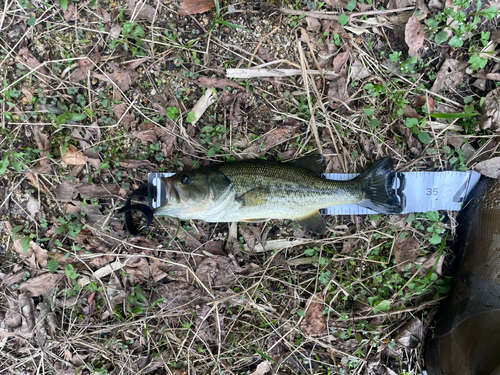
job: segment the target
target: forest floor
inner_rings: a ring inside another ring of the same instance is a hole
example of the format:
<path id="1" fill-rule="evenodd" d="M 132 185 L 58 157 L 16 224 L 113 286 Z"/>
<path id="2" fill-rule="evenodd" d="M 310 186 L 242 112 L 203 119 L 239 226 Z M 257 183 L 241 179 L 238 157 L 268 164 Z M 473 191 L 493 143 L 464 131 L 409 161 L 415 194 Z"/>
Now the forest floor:
<path id="1" fill-rule="evenodd" d="M 326 216 L 327 234 L 318 238 L 293 221 L 274 220 L 255 224 L 218 224 L 158 217 L 141 236 L 128 236 L 118 210 L 132 190 L 137 189 L 150 172 L 177 172 L 213 163 L 259 157 L 280 162 L 319 152 L 325 156 L 325 172 L 358 173 L 382 157 L 392 156 L 397 171 L 479 170 L 497 176 L 500 139 L 499 96 L 496 87 L 500 78 L 496 3 L 465 0 L 382 0 L 268 0 L 227 0 L 214 7 L 213 0 L 184 1 L 136 0 L 4 0 L 0 2 L 0 146 L 0 374 L 108 374 L 422 374 L 425 336 L 432 334 L 434 313 L 448 290 L 457 212 L 445 211 L 400 215 Z"/>

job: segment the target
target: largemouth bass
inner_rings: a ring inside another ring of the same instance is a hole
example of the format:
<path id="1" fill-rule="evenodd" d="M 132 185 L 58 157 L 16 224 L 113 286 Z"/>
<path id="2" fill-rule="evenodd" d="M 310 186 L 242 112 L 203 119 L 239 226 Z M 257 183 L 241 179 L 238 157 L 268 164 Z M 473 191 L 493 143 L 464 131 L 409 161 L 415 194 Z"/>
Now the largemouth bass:
<path id="1" fill-rule="evenodd" d="M 345 181 L 337 181 L 319 178 L 322 156 L 315 155 L 286 163 L 271 162 L 258 159 L 213 165 L 182 173 L 163 179 L 167 194 L 167 202 L 155 210 L 154 215 L 166 215 L 185 220 L 194 219 L 210 222 L 256 222 L 271 219 L 295 219 L 312 233 L 323 234 L 326 230 L 324 219 L 319 213 L 319 209 L 331 206 L 353 203 L 369 208 L 381 213 L 396 214 L 402 212 L 402 206 L 392 187 L 395 176 L 392 158 L 384 158 L 379 160 L 353 180 Z"/>

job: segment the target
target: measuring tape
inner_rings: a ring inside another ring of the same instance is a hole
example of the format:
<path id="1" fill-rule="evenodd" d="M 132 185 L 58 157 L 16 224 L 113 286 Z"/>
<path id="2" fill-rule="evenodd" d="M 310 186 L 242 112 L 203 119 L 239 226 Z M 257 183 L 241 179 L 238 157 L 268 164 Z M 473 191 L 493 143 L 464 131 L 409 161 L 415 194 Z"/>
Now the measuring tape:
<path id="1" fill-rule="evenodd" d="M 423 212 L 441 210 L 459 211 L 470 192 L 480 179 L 480 174 L 473 171 L 461 172 L 451 171 L 443 172 L 397 172 L 393 187 L 404 207 L 402 213 Z M 173 176 L 173 173 L 148 173 L 148 182 L 156 186 L 157 196 L 149 202 L 149 206 L 154 209 L 163 205 L 166 200 L 166 189 L 160 178 Z M 375 214 L 378 212 L 353 204 L 346 204 L 322 209 L 321 213 L 325 215 L 351 215 Z M 344 181 L 354 178 L 359 174 L 328 173 L 322 176 L 328 179 Z"/>

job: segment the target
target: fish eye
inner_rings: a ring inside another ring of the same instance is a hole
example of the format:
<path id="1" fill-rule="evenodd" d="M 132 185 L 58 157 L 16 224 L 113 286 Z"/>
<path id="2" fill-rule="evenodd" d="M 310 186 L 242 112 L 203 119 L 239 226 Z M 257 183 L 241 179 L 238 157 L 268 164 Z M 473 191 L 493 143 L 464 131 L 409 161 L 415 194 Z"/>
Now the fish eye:
<path id="1" fill-rule="evenodd" d="M 185 185 L 189 184 L 191 181 L 188 175 L 185 174 L 180 177 L 180 182 Z"/>

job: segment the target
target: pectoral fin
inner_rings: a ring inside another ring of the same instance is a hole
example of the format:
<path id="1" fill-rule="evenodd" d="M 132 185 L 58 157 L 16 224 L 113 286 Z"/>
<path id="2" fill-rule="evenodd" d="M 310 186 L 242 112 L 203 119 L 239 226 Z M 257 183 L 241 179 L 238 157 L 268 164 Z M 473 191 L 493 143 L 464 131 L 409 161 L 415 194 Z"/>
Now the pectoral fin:
<path id="1" fill-rule="evenodd" d="M 296 219 L 300 224 L 306 227 L 306 229 L 313 233 L 320 234 L 321 234 L 325 233 L 326 229 L 325 221 L 319 212 L 320 211 L 316 211 L 311 214 L 307 216 L 300 218 Z"/>
<path id="2" fill-rule="evenodd" d="M 264 205 L 267 203 L 267 198 L 269 195 L 269 189 L 265 188 L 255 188 L 243 194 L 236 198 L 237 201 L 241 202 L 242 206 L 248 207 L 252 207 Z"/>

